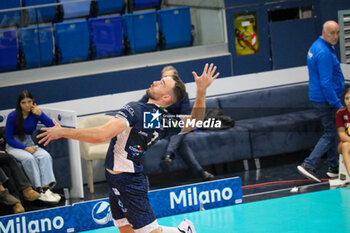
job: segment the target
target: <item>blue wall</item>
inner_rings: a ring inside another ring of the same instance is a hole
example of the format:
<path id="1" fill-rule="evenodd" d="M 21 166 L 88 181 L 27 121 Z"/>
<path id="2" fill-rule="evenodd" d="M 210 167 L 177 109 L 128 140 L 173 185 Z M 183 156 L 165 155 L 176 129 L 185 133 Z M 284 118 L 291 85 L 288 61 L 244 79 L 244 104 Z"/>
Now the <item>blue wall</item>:
<path id="1" fill-rule="evenodd" d="M 10 109 L 15 108 L 17 96 L 20 91 L 24 89 L 30 90 L 34 96 L 38 104 L 44 104 L 77 99 L 125 92 L 145 89 L 149 87 L 154 80 L 159 80 L 161 69 L 167 64 L 148 67 L 100 74 L 48 81 L 36 83 L 4 87 L 0 87 L 0 110 Z M 205 63 L 213 63 L 218 66 L 218 70 L 221 74 L 220 77 L 227 77 L 232 76 L 232 62 L 230 54 L 225 56 L 169 64 L 177 68 L 180 76 L 185 83 L 193 81 L 192 71 L 196 72 L 201 75 Z"/>
<path id="2" fill-rule="evenodd" d="M 173 64 L 179 71 L 181 76 L 185 82 L 193 82 L 191 71 L 201 72 L 203 65 L 207 62 L 213 62 L 217 64 L 221 73 L 220 77 L 226 77 L 243 74 L 259 72 L 296 66 L 305 64 L 305 59 L 303 59 L 303 55 L 311 42 L 320 35 L 322 23 L 327 20 L 337 20 L 337 10 L 350 9 L 350 0 L 291 0 L 287 1 L 245 0 L 225 0 L 226 19 L 229 51 L 232 55 L 228 55 L 206 59 L 180 62 Z M 32 91 L 38 103 L 43 104 L 118 93 L 144 89 L 148 88 L 151 82 L 159 78 L 162 67 L 168 64 L 163 64 L 150 67 L 99 74 L 21 85 L 0 88 L 0 110 L 9 109 L 14 108 L 17 95 L 22 89 L 28 89 Z M 233 20 L 235 14 L 252 11 L 256 12 L 258 22 L 259 52 L 253 55 L 237 56 L 235 49 L 235 40 Z M 308 21 L 307 26 L 300 28 L 300 24 L 288 21 L 282 22 L 272 26 L 268 20 L 268 10 L 313 5 L 313 17 Z M 271 41 L 287 43 L 290 47 L 280 46 L 271 46 Z M 280 28 L 284 29 L 288 26 L 294 32 L 295 41 L 287 29 L 283 33 L 279 33 Z M 274 63 L 273 59 L 279 59 Z"/>
<path id="3" fill-rule="evenodd" d="M 318 16 L 321 22 L 323 22 L 329 20 L 333 20 L 338 21 L 338 16 L 337 12 L 340 10 L 346 10 L 346 9 L 350 10 L 350 1 L 348 0 L 320 0 L 315 2 L 318 2 L 318 4 L 315 4 L 316 11 L 318 12 Z"/>
<path id="4" fill-rule="evenodd" d="M 335 20 L 337 17 L 336 11 L 340 9 L 349 9 L 350 5 L 350 1 L 346 0 L 312 0 L 313 4 L 321 9 L 322 15 L 326 16 L 326 19 L 328 16 L 330 20 L 331 19 Z M 302 4 L 306 0 L 225 0 L 225 7 L 228 8 L 241 7 L 245 7 L 249 5 L 259 5 L 277 3 L 289 2 L 289 3 L 293 2 L 298 4 Z"/>
<path id="5" fill-rule="evenodd" d="M 328 20 L 333 20 L 338 21 L 337 11 L 340 10 L 350 9 L 350 0 L 283 0 L 278 1 L 266 0 L 225 0 L 226 19 L 229 48 L 232 55 L 233 66 L 235 75 L 267 71 L 305 65 L 306 63 L 306 54 L 308 49 L 312 43 L 321 33 L 322 24 Z M 234 27 L 234 17 L 236 14 L 255 12 L 257 16 L 259 51 L 255 54 L 238 56 L 236 53 Z M 268 11 L 291 8 L 312 6 L 313 18 L 280 21 L 276 22 L 268 22 Z M 339 47 L 337 46 L 338 57 L 339 55 Z"/>
<path id="6" fill-rule="evenodd" d="M 226 10 L 226 19 L 229 48 L 233 58 L 234 75 L 238 75 L 250 73 L 261 72 L 271 70 L 270 49 L 268 33 L 268 27 L 267 12 L 260 7 L 262 6 L 250 6 L 252 7 L 234 8 Z M 259 50 L 257 54 L 237 56 L 235 45 L 234 17 L 236 14 L 247 13 L 249 12 L 256 12 L 257 17 L 258 31 Z"/>
<path id="7" fill-rule="evenodd" d="M 267 1 L 268 0 L 225 0 L 225 6 L 226 8 L 237 7 L 245 7 L 249 5 L 260 5 L 265 3 L 266 2 L 272 2 L 271 0 Z"/>
<path id="8" fill-rule="evenodd" d="M 317 14 L 317 19 L 319 24 L 318 27 L 318 33 L 321 34 L 322 28 L 322 24 L 326 21 L 331 20 L 338 21 L 338 11 L 341 10 L 350 10 L 350 0 L 319 0 L 317 5 L 316 3 L 315 6 L 315 11 Z M 340 58 L 340 54 L 339 43 L 336 45 L 336 49 L 338 58 Z"/>

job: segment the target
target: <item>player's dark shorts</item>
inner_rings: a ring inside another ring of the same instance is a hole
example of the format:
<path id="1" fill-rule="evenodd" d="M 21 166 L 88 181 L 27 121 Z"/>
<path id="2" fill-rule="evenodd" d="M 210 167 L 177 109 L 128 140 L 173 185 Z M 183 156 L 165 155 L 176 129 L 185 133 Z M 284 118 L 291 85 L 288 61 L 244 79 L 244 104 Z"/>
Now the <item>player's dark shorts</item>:
<path id="1" fill-rule="evenodd" d="M 106 172 L 106 178 L 110 188 L 109 198 L 110 200 L 110 205 L 115 225 L 119 227 L 129 224 L 131 224 L 135 230 L 135 232 L 150 232 L 158 228 L 158 224 L 153 211 L 150 205 L 147 193 L 148 192 L 147 181 L 143 173 L 122 173 L 117 175 Z"/>

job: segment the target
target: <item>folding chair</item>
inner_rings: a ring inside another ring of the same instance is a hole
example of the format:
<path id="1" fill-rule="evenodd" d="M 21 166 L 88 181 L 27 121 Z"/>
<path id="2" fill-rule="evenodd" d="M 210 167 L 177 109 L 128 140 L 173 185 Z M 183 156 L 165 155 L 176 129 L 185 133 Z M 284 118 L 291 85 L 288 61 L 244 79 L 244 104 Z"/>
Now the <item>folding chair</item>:
<path id="1" fill-rule="evenodd" d="M 53 38 L 51 25 L 41 25 L 37 26 L 33 26 L 21 28 L 18 29 L 18 39 L 20 59 L 20 64 L 22 68 L 41 67 L 39 66 L 51 65 L 53 61 Z"/>
<path id="2" fill-rule="evenodd" d="M 338 187 L 342 187 L 347 185 L 350 184 L 350 177 L 348 173 L 347 172 L 343 156 L 342 154 L 339 154 L 339 175 L 337 179 L 330 179 L 329 181 L 330 187 L 334 187 L 332 188 Z"/>
<path id="3" fill-rule="evenodd" d="M 125 5 L 124 0 L 97 0 L 91 2 L 92 6 L 92 11 L 93 11 L 92 15 L 94 15 L 94 16 L 107 14 L 118 13 L 123 14 L 125 10 Z"/>
<path id="4" fill-rule="evenodd" d="M 59 2 L 64 3 L 62 7 L 63 9 L 63 19 L 71 19 L 83 17 L 88 17 L 90 13 L 91 1 L 91 0 L 74 3 L 69 3 L 77 0 L 59 0 Z"/>
<path id="5" fill-rule="evenodd" d="M 55 45 L 56 57 L 57 63 L 65 63 L 77 61 L 87 60 L 89 57 L 89 53 L 90 41 L 89 37 L 88 24 L 86 20 L 76 20 L 72 21 L 64 22 L 54 24 L 54 31 Z"/>
<path id="6" fill-rule="evenodd" d="M 103 57 L 114 56 L 122 54 L 123 50 L 123 43 L 122 20 L 122 16 L 105 16 L 107 17 L 90 18 L 88 21 L 90 32 L 90 38 L 93 44 L 92 49 L 93 56 L 98 58 Z"/>
<path id="7" fill-rule="evenodd" d="M 177 8 L 172 8 L 159 10 L 157 11 L 159 31 L 160 37 L 160 43 L 161 49 L 166 49 L 180 47 L 188 46 L 192 44 L 192 32 L 191 34 L 192 29 L 190 11 L 190 7 L 179 7 Z"/>
<path id="8" fill-rule="evenodd" d="M 13 70 L 17 69 L 17 59 L 18 51 L 16 33 L 16 29 L 4 29 L 0 31 L 0 71 L 4 71 Z"/>
<path id="9" fill-rule="evenodd" d="M 145 12 L 141 12 L 129 14 L 123 14 L 123 30 L 126 42 L 126 49 L 131 53 L 136 53 L 156 50 L 157 44 L 157 35 L 156 20 L 156 16 L 154 11 L 149 11 Z"/>
<path id="10" fill-rule="evenodd" d="M 162 0 L 128 0 L 128 7 L 129 13 L 131 13 L 136 10 L 149 9 L 153 8 L 157 10 L 160 9 L 161 1 Z"/>
<path id="11" fill-rule="evenodd" d="M 39 5 L 48 4 L 52 4 L 56 3 L 56 0 L 22 0 L 22 3 L 24 7 L 31 6 L 40 6 L 37 8 L 32 8 L 27 10 L 28 14 L 28 22 L 26 23 L 32 24 L 36 23 L 36 24 L 44 22 L 50 22 L 55 20 L 56 18 L 56 6 L 39 7 L 41 6 Z"/>
<path id="12" fill-rule="evenodd" d="M 0 0 L 0 10 L 8 10 L 8 11 L 0 13 L 0 27 L 7 27 L 17 25 L 21 22 L 20 21 L 21 15 L 20 10 L 10 10 L 13 8 L 20 8 L 21 6 L 21 0 Z"/>

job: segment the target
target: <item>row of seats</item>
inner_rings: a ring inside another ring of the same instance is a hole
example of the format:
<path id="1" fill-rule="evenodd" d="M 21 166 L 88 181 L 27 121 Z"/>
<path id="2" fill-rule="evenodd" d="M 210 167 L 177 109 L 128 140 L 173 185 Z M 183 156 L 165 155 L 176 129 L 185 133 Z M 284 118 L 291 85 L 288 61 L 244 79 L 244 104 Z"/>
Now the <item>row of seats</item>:
<path id="1" fill-rule="evenodd" d="M 126 5 L 124 0 L 49 0 L 0 0 L 0 10 L 1 10 L 25 7 L 31 7 L 35 6 L 35 8 L 29 8 L 26 10 L 17 9 L 19 10 L 0 12 L 0 27 L 7 27 L 17 25 L 24 25 L 47 22 L 56 22 L 68 19 L 71 19 L 83 17 L 96 17 L 101 15 L 117 13 L 121 14 L 125 12 L 125 7 Z M 151 8 L 160 9 L 161 0 L 129 0 L 127 1 L 129 12 L 131 14 L 134 10 Z M 57 3 L 62 3 L 58 5 Z"/>
<path id="2" fill-rule="evenodd" d="M 15 28 L 4 29 L 0 30 L 0 71 L 13 70 L 17 68 L 28 68 L 49 65 L 54 63 L 59 64 L 87 60 L 91 58 L 99 58 L 120 55 L 124 53 L 138 53 L 142 52 L 155 51 L 158 45 L 163 49 L 168 49 L 192 45 L 192 28 L 189 7 L 182 7 L 163 9 L 156 11 L 147 11 L 128 14 L 118 15 L 76 20 L 54 23 L 52 28 L 51 24 L 44 24 L 37 26 L 32 26 L 15 29 Z M 157 37 L 159 31 L 159 41 Z"/>

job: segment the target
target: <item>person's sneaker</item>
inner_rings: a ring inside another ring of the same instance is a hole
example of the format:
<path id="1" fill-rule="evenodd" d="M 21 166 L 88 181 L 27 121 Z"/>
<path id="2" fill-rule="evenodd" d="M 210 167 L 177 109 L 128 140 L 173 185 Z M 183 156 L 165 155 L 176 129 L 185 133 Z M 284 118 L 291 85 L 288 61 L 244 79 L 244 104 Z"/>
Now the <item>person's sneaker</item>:
<path id="1" fill-rule="evenodd" d="M 216 177 L 214 175 L 206 171 L 203 171 L 202 175 L 201 173 L 201 176 L 204 182 L 205 181 L 209 181 L 214 179 Z"/>
<path id="2" fill-rule="evenodd" d="M 303 163 L 302 165 L 297 166 L 297 169 L 301 175 L 302 175 L 309 179 L 313 180 L 317 182 L 321 182 L 321 180 L 316 176 L 315 171 L 314 169 L 307 165 Z"/>
<path id="3" fill-rule="evenodd" d="M 328 168 L 328 169 L 327 173 L 326 173 L 328 177 L 333 178 L 338 178 L 338 174 L 339 174 L 338 168 Z"/>
<path id="4" fill-rule="evenodd" d="M 41 192 L 40 195 L 41 196 L 37 199 L 44 202 L 53 204 L 57 204 L 58 202 L 57 198 L 55 198 L 52 194 L 51 196 L 50 192 L 47 192 L 47 189 L 45 192 Z"/>
<path id="5" fill-rule="evenodd" d="M 37 200 L 40 196 L 40 194 L 34 190 L 33 191 L 32 187 L 28 187 L 26 188 L 22 191 L 24 199 L 28 201 L 33 201 Z"/>
<path id="6" fill-rule="evenodd" d="M 179 224 L 178 229 L 179 231 L 183 233 L 196 233 L 196 231 L 193 224 L 190 220 L 185 219 Z"/>
<path id="7" fill-rule="evenodd" d="M 350 184 L 350 181 L 348 180 L 334 179 L 330 179 L 329 182 L 331 189 L 334 188 L 346 187 L 347 186 Z"/>
<path id="8" fill-rule="evenodd" d="M 25 210 L 22 204 L 20 203 L 22 202 L 20 202 L 16 203 L 13 207 L 13 210 L 14 214 L 23 213 L 25 212 Z"/>
<path id="9" fill-rule="evenodd" d="M 0 203 L 7 205 L 10 205 L 11 206 L 16 204 L 20 202 L 20 200 L 19 200 L 11 194 L 9 193 L 8 189 L 3 190 L 5 191 L 0 191 Z"/>
<path id="10" fill-rule="evenodd" d="M 49 189 L 45 192 L 48 192 L 48 194 L 54 197 L 57 201 L 58 203 L 61 199 L 61 196 L 59 194 L 55 193 L 54 193 Z"/>

